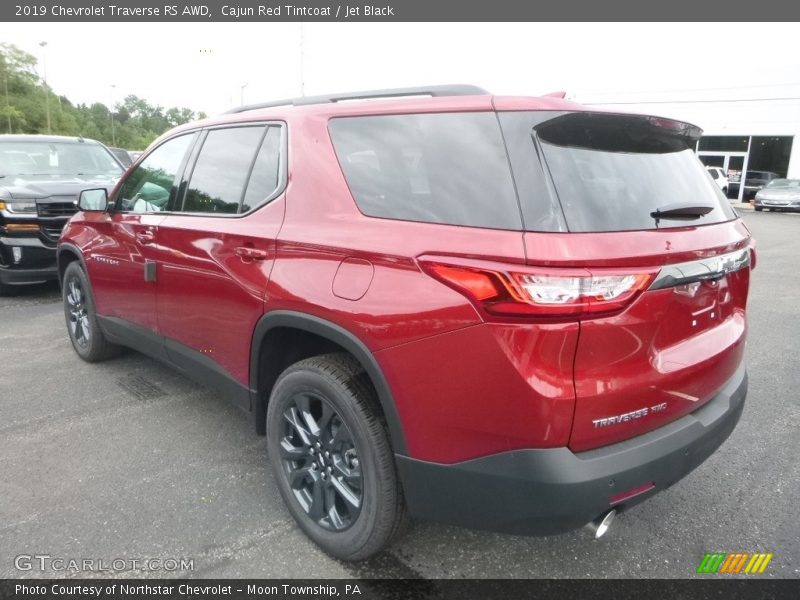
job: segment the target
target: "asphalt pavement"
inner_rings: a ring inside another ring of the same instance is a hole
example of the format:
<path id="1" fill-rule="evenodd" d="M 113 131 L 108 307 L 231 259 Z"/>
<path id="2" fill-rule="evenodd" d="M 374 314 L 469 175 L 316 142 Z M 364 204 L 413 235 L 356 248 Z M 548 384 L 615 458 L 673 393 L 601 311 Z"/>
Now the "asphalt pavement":
<path id="1" fill-rule="evenodd" d="M 158 363 L 134 352 L 106 363 L 91 365 L 80 361 L 69 346 L 57 286 L 30 289 L 17 298 L 0 298 L 0 577 L 90 576 L 207 577 L 472 577 L 691 578 L 705 552 L 770 552 L 774 555 L 764 577 L 800 578 L 800 407 L 800 260 L 800 215 L 743 211 L 744 220 L 758 241 L 758 264 L 753 276 L 749 308 L 750 329 L 747 356 L 750 378 L 749 396 L 741 422 L 727 442 L 709 460 L 675 486 L 620 516 L 606 536 L 595 542 L 585 530 L 544 538 L 506 536 L 418 522 L 389 551 L 355 566 L 329 558 L 299 532 L 283 504 L 267 466 L 265 440 L 255 435 L 249 417 L 225 401 L 218 392 L 195 384 Z M 95 568 L 118 559 L 139 566 L 103 572 L 58 570 L 50 560 L 91 559 Z M 192 570 L 165 570 L 168 559 L 192 559 Z M 139 561 L 153 558 L 162 561 L 161 569 L 148 570 Z M 44 571 L 35 560 L 16 556 L 51 556 Z"/>

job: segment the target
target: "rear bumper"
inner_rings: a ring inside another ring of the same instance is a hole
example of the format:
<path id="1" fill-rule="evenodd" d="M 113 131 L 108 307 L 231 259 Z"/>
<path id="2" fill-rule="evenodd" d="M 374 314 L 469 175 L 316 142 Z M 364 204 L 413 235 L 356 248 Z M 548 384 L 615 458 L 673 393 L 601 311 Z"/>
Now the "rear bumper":
<path id="1" fill-rule="evenodd" d="M 56 249 L 45 245 L 37 238 L 0 237 L 0 283 L 8 285 L 23 285 L 43 283 L 48 281 L 57 280 Z M 13 251 L 14 247 L 19 248 L 21 253 L 20 260 L 15 262 Z"/>
<path id="2" fill-rule="evenodd" d="M 674 484 L 707 459 L 730 435 L 740 418 L 747 392 L 747 375 L 743 364 L 716 396 L 698 410 L 647 434 L 596 450 L 574 453 L 567 448 L 518 450 L 449 465 L 426 462 L 398 455 L 397 462 L 409 508 L 414 516 L 439 522 L 507 533 L 541 535 L 561 533 L 579 528 L 613 507 L 623 510 Z M 631 499 L 615 503 L 609 501 L 612 497 L 649 483 L 654 484 L 652 489 Z"/>

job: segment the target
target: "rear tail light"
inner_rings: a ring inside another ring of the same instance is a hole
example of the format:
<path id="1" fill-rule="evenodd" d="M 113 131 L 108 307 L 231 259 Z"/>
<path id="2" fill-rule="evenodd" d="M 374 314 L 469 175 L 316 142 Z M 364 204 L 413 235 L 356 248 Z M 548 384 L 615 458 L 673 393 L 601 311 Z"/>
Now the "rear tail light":
<path id="1" fill-rule="evenodd" d="M 591 271 L 584 269 L 515 268 L 511 270 L 496 267 L 501 265 L 448 264 L 421 258 L 420 263 L 425 271 L 437 279 L 467 296 L 478 307 L 490 315 L 503 316 L 520 316 L 554 318 L 595 316 L 620 311 L 633 301 L 638 294 L 649 286 L 655 278 L 656 272 L 639 270 L 623 271 L 613 270 Z"/>

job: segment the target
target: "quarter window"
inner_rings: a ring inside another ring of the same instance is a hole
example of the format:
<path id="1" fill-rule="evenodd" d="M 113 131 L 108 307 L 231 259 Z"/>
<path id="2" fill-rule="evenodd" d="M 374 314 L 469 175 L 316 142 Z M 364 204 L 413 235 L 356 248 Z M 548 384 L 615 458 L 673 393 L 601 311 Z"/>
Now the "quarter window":
<path id="1" fill-rule="evenodd" d="M 174 202 L 179 177 L 186 154 L 190 148 L 195 134 L 187 134 L 167 141 L 147 156 L 142 163 L 135 168 L 122 185 L 116 207 L 116 211 L 141 213 L 163 211 Z"/>
<path id="2" fill-rule="evenodd" d="M 504 229 L 522 229 L 520 211 L 497 118 L 494 113 L 456 113 L 452 114 L 422 114 L 336 118 L 330 122 L 330 131 L 339 161 L 357 206 L 365 215 L 393 219 Z"/>
<path id="3" fill-rule="evenodd" d="M 281 134 L 281 127 L 275 126 L 270 126 L 267 131 L 253 167 L 243 201 L 241 212 L 247 212 L 263 204 L 273 197 L 279 185 Z"/>

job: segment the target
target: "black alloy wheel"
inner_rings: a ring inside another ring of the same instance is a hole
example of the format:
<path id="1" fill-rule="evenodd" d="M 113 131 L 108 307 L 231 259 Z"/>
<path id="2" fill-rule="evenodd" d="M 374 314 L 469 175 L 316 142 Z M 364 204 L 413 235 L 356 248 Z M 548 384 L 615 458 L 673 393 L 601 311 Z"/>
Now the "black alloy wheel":
<path id="1" fill-rule="evenodd" d="M 402 532 L 407 522 L 405 504 L 388 435 L 374 387 L 361 365 L 347 353 L 333 353 L 306 358 L 290 366 L 279 376 L 272 389 L 266 411 L 267 450 L 275 482 L 288 509 L 299 526 L 309 538 L 334 557 L 352 561 L 364 559 L 383 549 Z"/>
<path id="2" fill-rule="evenodd" d="M 88 348 L 91 341 L 92 332 L 86 307 L 86 294 L 82 287 L 80 279 L 76 277 L 72 277 L 66 284 L 64 292 L 67 304 L 67 319 L 71 337 L 77 345 L 83 348 Z"/>
<path id="3" fill-rule="evenodd" d="M 122 348 L 107 341 L 98 323 L 93 296 L 90 283 L 80 263 L 75 260 L 67 265 L 62 278 L 62 293 L 67 329 L 73 348 L 80 358 L 88 362 L 95 362 L 102 361 L 120 354 Z"/>
<path id="4" fill-rule="evenodd" d="M 295 498 L 310 519 L 326 530 L 339 531 L 349 528 L 359 516 L 363 498 L 362 472 L 352 433 L 329 403 L 313 392 L 298 392 L 292 398 L 283 413 L 284 425 L 284 434 L 279 444 L 283 468 Z"/>

